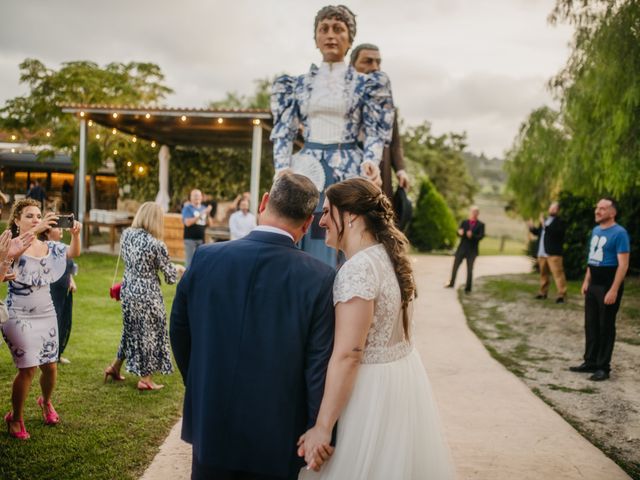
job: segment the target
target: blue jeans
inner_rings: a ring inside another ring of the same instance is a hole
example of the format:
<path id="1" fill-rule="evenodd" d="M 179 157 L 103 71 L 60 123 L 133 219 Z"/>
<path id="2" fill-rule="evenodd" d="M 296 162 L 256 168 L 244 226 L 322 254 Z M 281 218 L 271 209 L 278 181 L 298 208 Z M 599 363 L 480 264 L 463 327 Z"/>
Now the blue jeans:
<path id="1" fill-rule="evenodd" d="M 202 240 L 188 239 L 184 239 L 185 263 L 185 268 L 188 268 L 194 255 L 197 248 L 205 242 Z"/>

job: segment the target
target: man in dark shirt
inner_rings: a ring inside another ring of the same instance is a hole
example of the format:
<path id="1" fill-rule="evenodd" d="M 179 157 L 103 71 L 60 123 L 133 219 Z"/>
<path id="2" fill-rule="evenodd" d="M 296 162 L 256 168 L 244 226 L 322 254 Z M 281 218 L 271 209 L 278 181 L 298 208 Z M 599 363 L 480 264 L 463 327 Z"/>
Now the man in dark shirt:
<path id="1" fill-rule="evenodd" d="M 462 221 L 457 232 L 461 240 L 456 252 L 450 282 L 444 286 L 450 288 L 454 288 L 457 272 L 463 260 L 466 259 L 467 271 L 467 276 L 465 288 L 466 293 L 471 292 L 472 286 L 473 265 L 478 254 L 478 247 L 479 241 L 485 236 L 485 227 L 483 222 L 479 221 L 479 208 L 473 205 L 470 210 L 470 215 L 468 219 Z"/>
<path id="2" fill-rule="evenodd" d="M 556 303 L 564 303 L 567 289 L 566 279 L 563 266 L 563 246 L 566 227 L 564 222 L 559 216 L 559 206 L 558 202 L 553 202 L 549 207 L 548 212 L 549 216 L 546 219 L 541 215 L 539 227 L 535 227 L 531 221 L 528 222 L 528 226 L 531 233 L 539 237 L 537 253 L 537 257 L 540 274 L 540 290 L 535 299 L 546 299 L 547 297 L 550 282 L 549 277 L 550 271 L 556 283 L 557 293 Z"/>

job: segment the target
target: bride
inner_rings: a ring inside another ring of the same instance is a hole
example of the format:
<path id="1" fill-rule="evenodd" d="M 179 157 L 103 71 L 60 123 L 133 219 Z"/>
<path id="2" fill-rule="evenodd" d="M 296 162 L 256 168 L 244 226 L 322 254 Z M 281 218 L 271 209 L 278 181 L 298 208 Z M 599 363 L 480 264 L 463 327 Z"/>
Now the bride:
<path id="1" fill-rule="evenodd" d="M 453 469 L 447 447 L 442 437 L 437 411 L 423 364 L 411 341 L 411 303 L 416 291 L 410 262 L 406 252 L 408 240 L 395 226 L 391 204 L 378 187 L 366 179 L 354 178 L 332 185 L 327 189 L 320 224 L 326 231 L 326 244 L 345 253 L 347 260 L 336 276 L 333 292 L 336 311 L 335 342 L 328 369 L 324 394 L 315 426 L 300 437 L 298 454 L 305 457 L 308 469 L 301 472 L 299 479 L 379 480 L 398 479 L 449 479 L 453 477 Z M 330 445 L 333 430 L 338 418 L 336 448 Z"/>

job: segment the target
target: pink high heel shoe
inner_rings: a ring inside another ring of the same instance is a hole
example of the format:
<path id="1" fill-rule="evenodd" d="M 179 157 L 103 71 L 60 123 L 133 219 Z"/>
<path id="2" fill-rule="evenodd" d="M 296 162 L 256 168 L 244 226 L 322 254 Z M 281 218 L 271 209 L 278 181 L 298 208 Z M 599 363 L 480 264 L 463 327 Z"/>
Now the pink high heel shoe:
<path id="1" fill-rule="evenodd" d="M 51 401 L 47 402 L 45 408 L 45 403 L 43 397 L 39 397 L 37 400 L 38 405 L 41 407 L 44 421 L 45 425 L 54 425 L 58 424 L 60 420 L 59 416 L 53 406 Z"/>
<path id="2" fill-rule="evenodd" d="M 137 385 L 137 389 L 141 391 L 150 390 L 159 390 L 165 387 L 161 384 L 156 384 L 152 382 L 148 382 L 146 381 L 140 380 Z"/>
<path id="3" fill-rule="evenodd" d="M 4 419 L 7 425 L 9 436 L 21 440 L 26 440 L 30 438 L 30 434 L 26 430 L 23 420 L 19 420 L 20 427 L 20 431 L 16 432 L 12 432 L 10 427 L 10 423 L 14 421 L 13 418 L 12 412 L 10 412 L 5 415 Z"/>

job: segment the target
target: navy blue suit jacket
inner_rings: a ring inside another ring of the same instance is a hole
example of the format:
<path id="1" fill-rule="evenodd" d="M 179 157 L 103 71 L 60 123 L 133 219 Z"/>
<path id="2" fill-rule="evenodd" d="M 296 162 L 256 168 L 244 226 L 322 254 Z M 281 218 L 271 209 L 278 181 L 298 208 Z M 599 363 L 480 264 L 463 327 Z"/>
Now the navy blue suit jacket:
<path id="1" fill-rule="evenodd" d="M 199 247 L 190 266 L 178 286 L 171 313 L 170 334 L 174 355 L 186 386 L 182 439 L 193 444 L 193 453 L 200 464 L 225 470 L 240 471 L 295 479 L 302 462 L 296 455 L 297 438 L 314 424 L 322 397 L 327 366 L 333 345 L 334 313 L 332 298 L 334 270 L 296 248 L 291 238 L 275 233 L 255 231 L 242 239 Z"/>

